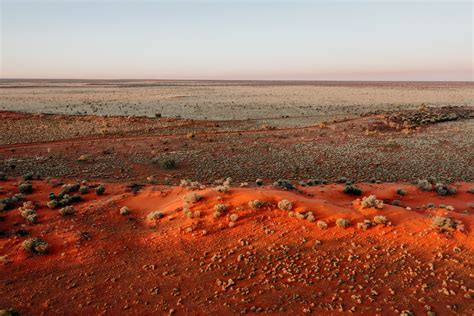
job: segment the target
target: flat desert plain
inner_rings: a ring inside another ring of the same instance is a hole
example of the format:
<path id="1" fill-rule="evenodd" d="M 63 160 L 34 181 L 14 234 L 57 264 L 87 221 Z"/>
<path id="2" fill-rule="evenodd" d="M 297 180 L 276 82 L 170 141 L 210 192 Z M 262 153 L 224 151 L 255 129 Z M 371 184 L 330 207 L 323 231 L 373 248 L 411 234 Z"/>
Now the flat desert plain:
<path id="1" fill-rule="evenodd" d="M 0 315 L 76 315 L 93 314 L 116 315 L 233 315 L 237 314 L 388 315 L 474 315 L 474 137 L 474 83 L 464 82 L 322 82 L 212 81 L 0 80 Z"/>

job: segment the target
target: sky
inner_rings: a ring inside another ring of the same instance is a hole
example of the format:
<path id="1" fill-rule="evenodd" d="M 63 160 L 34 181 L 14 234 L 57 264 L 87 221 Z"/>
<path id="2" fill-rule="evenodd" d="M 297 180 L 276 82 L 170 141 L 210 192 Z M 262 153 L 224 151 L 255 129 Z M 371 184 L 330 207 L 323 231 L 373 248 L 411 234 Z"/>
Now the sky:
<path id="1" fill-rule="evenodd" d="M 92 1 L 0 0 L 0 78 L 134 79 L 313 80 L 450 80 L 473 81 L 473 2 L 389 1 L 203 1 L 148 1 L 100 0 Z"/>

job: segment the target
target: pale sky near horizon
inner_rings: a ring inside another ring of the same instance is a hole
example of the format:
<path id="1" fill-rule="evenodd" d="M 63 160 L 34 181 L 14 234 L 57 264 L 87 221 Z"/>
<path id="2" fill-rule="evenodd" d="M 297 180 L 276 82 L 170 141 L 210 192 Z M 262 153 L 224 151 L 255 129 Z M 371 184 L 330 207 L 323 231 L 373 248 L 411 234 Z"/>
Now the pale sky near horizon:
<path id="1" fill-rule="evenodd" d="M 0 0 L 1 20 L 0 78 L 155 79 L 259 79 L 282 80 L 450 80 L 473 81 L 473 2 L 442 2 L 420 1 L 398 2 L 376 1 L 204 1 L 67 1 L 45 1 Z"/>

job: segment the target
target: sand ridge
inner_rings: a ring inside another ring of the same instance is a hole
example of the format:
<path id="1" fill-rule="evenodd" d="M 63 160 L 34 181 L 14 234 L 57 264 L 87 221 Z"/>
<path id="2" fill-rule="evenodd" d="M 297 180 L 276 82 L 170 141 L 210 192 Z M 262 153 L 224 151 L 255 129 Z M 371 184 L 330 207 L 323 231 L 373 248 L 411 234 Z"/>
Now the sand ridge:
<path id="1" fill-rule="evenodd" d="M 58 183 L 75 181 L 31 180 L 34 191 L 25 198 L 37 205 L 38 220 L 37 224 L 27 224 L 16 208 L 2 213 L 0 247 L 3 266 L 1 272 L 2 288 L 13 295 L 1 295 L 0 306 L 14 306 L 19 311 L 29 313 L 101 314 L 112 313 L 150 314 L 154 313 L 197 314 L 275 313 L 378 314 L 400 314 L 404 309 L 418 314 L 429 309 L 441 315 L 454 312 L 464 315 L 472 314 L 472 296 L 474 292 L 472 257 L 474 246 L 472 235 L 473 194 L 467 192 L 473 185 L 469 183 L 456 183 L 457 194 L 441 197 L 433 191 L 425 192 L 409 184 L 357 184 L 364 192 L 360 197 L 343 193 L 344 184 L 333 184 L 303 187 L 288 191 L 273 187 L 230 187 L 227 192 L 217 192 L 214 186 L 193 190 L 185 187 L 152 185 L 137 188 L 124 183 L 105 183 L 106 192 L 97 196 L 93 189 L 100 183 L 88 182 L 91 191 L 82 195 L 83 200 L 74 204 L 76 214 L 62 217 L 56 210 L 45 207 L 50 192 L 58 194 L 61 189 Z M 465 232 L 439 233 L 430 226 L 434 215 L 446 216 L 463 222 Z M 31 255 L 22 249 L 22 241 L 32 237 L 42 237 L 51 245 L 46 255 Z M 356 224 L 366 219 L 371 220 L 377 215 L 384 215 L 391 224 L 374 226 L 366 230 L 357 229 Z M 384 202 L 383 209 L 363 208 L 357 199 L 372 194 Z M 1 182 L 1 198 L 18 193 L 18 179 Z M 352 225 L 346 229 L 335 226 L 337 218 L 350 218 Z M 278 202 L 286 199 L 294 205 L 290 212 L 278 209 Z M 228 208 L 218 218 L 214 216 L 216 204 L 224 204 Z M 162 211 L 163 217 L 156 220 L 146 219 L 151 211 Z M 202 198 L 194 203 L 184 201 L 189 194 L 198 194 Z M 250 208 L 248 201 L 260 200 L 265 204 L 257 209 Z M 328 223 L 328 229 L 321 230 L 316 223 L 321 220 Z M 314 213 L 314 222 L 300 216 L 308 212 Z M 130 214 L 123 216 L 119 211 L 124 205 L 130 209 Z M 237 214 L 238 218 L 230 228 L 231 214 Z M 188 208 L 194 217 L 189 218 L 183 208 Z M 407 193 L 402 196 L 396 193 L 400 188 Z M 394 200 L 400 200 L 401 206 L 392 205 Z"/>

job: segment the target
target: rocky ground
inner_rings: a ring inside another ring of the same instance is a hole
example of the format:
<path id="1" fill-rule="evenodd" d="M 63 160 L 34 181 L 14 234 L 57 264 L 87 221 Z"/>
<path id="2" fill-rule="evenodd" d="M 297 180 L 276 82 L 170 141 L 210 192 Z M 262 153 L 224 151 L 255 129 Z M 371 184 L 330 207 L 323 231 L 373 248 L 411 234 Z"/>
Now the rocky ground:
<path id="1" fill-rule="evenodd" d="M 177 183 L 184 177 L 208 183 L 223 177 L 231 177 L 240 182 L 252 182 L 259 178 L 272 182 L 280 178 L 286 178 L 295 180 L 316 179 L 333 182 L 342 177 L 361 182 L 378 181 L 413 181 L 420 178 L 434 177 L 442 181 L 474 181 L 474 153 L 472 107 L 450 107 L 436 108 L 426 107 L 415 111 L 365 114 L 358 118 L 335 121 L 304 127 L 279 128 L 256 121 L 202 121 L 164 118 L 143 118 L 50 115 L 36 115 L 2 112 L 0 131 L 0 169 L 16 177 L 30 172 L 41 177 L 56 176 L 72 178 L 95 178 L 113 180 L 132 180 L 140 182 Z M 164 161 L 174 161 L 171 168 L 162 168 Z"/>
<path id="2" fill-rule="evenodd" d="M 2 203 L 9 197 L 16 196 L 0 214 L 0 308 L 28 315 L 55 314 L 79 315 L 88 314 L 217 314 L 222 315 L 268 313 L 279 314 L 442 315 L 472 315 L 474 289 L 472 184 L 457 183 L 450 187 L 451 195 L 441 195 L 423 185 L 424 190 L 408 184 L 356 184 L 364 192 L 359 196 L 343 193 L 344 185 L 319 185 L 286 190 L 275 187 L 238 188 L 227 182 L 208 187 L 186 182 L 182 187 L 147 185 L 143 187 L 121 183 L 76 182 L 56 179 L 46 181 L 10 179 L 0 182 Z M 51 205 L 60 195 L 62 206 Z M 62 207 L 69 204 L 66 212 Z"/>

